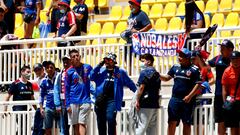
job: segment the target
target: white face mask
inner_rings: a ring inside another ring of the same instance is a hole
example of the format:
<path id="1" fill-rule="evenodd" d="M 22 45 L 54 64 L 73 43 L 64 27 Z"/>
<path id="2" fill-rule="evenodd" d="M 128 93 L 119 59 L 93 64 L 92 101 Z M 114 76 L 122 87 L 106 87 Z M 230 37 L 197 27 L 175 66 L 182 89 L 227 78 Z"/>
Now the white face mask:
<path id="1" fill-rule="evenodd" d="M 23 77 L 28 80 L 30 79 L 31 75 L 31 73 L 27 74 L 23 74 Z"/>
<path id="2" fill-rule="evenodd" d="M 65 13 L 65 11 L 66 10 L 62 9 L 61 8 L 60 13 Z"/>
<path id="3" fill-rule="evenodd" d="M 140 69 L 141 71 L 145 69 L 146 69 L 147 66 L 146 66 L 144 62 L 140 62 L 139 67 L 140 65 Z"/>
<path id="4" fill-rule="evenodd" d="M 133 13 L 137 10 L 134 8 L 133 8 L 131 9 L 131 13 Z"/>

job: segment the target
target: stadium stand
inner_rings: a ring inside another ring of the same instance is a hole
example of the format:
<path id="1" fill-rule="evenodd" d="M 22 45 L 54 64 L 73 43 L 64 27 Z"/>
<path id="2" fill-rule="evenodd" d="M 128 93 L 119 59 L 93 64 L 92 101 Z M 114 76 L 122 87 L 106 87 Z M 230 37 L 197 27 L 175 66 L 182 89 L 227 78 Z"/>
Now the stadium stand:
<path id="1" fill-rule="evenodd" d="M 177 11 L 176 16 L 180 17 L 184 17 L 185 15 L 185 2 L 181 2 L 178 7 Z"/>
<path id="2" fill-rule="evenodd" d="M 169 19 L 175 16 L 177 7 L 177 4 L 175 3 L 167 3 L 165 7 L 163 12 L 162 17 L 164 17 L 168 19 Z"/>
<path id="3" fill-rule="evenodd" d="M 20 27 L 23 23 L 23 15 L 19 13 L 16 13 L 15 16 L 15 28 L 16 28 Z"/>
<path id="4" fill-rule="evenodd" d="M 143 0 L 142 3 L 142 4 L 146 4 L 151 5 L 155 4 L 157 2 L 154 0 Z"/>
<path id="5" fill-rule="evenodd" d="M 158 31 L 166 31 L 168 27 L 168 23 L 166 18 L 161 18 L 157 19 L 157 20 L 155 24 L 155 30 Z"/>
<path id="6" fill-rule="evenodd" d="M 127 22 L 125 21 L 121 21 L 117 23 L 114 31 L 114 34 L 119 34 L 123 31 L 127 29 Z"/>
<path id="7" fill-rule="evenodd" d="M 205 27 L 208 28 L 210 24 L 210 18 L 208 14 L 204 14 L 205 23 Z"/>
<path id="8" fill-rule="evenodd" d="M 85 4 L 89 7 L 87 8 L 91 10 L 94 8 L 94 0 L 85 0 Z"/>
<path id="9" fill-rule="evenodd" d="M 207 0 L 206 7 L 204 13 L 209 13 L 213 14 L 217 12 L 218 8 L 218 0 L 209 0 L 208 2 Z"/>
<path id="10" fill-rule="evenodd" d="M 160 3 L 165 5 L 166 4 L 170 1 L 168 0 L 156 0 L 157 3 Z"/>
<path id="11" fill-rule="evenodd" d="M 232 0 L 221 0 L 219 7 L 219 12 L 226 14 L 229 14 L 227 13 L 231 12 L 232 6 Z"/>
<path id="12" fill-rule="evenodd" d="M 239 21 L 239 17 L 238 13 L 232 12 L 230 13 L 229 13 L 225 21 L 224 26 L 225 27 L 233 26 L 237 26 Z M 231 37 L 232 35 L 231 36 L 231 31 L 222 31 L 221 33 L 221 37 Z"/>
<path id="13" fill-rule="evenodd" d="M 148 16 L 149 14 L 149 5 L 147 4 L 141 4 L 141 10 L 144 11 Z"/>
<path id="14" fill-rule="evenodd" d="M 180 18 L 178 17 L 175 17 L 171 18 L 171 19 L 169 23 L 168 30 L 180 30 L 182 26 L 182 22 Z"/>
<path id="15" fill-rule="evenodd" d="M 178 4 L 184 1 L 182 0 L 169 0 L 169 2 L 173 2 Z"/>
<path id="16" fill-rule="evenodd" d="M 114 30 L 114 24 L 111 22 L 105 22 L 103 25 L 101 32 L 101 35 L 109 34 L 113 34 Z"/>
<path id="17" fill-rule="evenodd" d="M 159 19 L 157 18 L 161 17 L 163 9 L 163 5 L 161 4 L 154 4 L 151 9 L 149 14 L 149 18 L 152 19 Z"/>
<path id="18" fill-rule="evenodd" d="M 205 8 L 205 6 L 204 1 L 195 1 L 195 2 L 199 9 L 203 12 Z"/>
<path id="19" fill-rule="evenodd" d="M 129 6 L 125 6 L 123 10 L 123 16 L 122 14 L 121 20 L 126 21 L 127 20 L 129 16 L 131 11 L 130 12 L 130 7 Z"/>
<path id="20" fill-rule="evenodd" d="M 235 2 L 234 2 L 232 11 L 236 12 L 240 12 L 240 0 L 235 0 Z"/>

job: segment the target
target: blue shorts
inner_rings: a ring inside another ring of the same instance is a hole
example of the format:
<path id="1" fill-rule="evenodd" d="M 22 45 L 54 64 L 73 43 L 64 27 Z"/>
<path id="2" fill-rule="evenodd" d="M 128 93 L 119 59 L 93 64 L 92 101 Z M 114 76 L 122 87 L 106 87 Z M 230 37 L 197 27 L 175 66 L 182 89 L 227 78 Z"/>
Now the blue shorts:
<path id="1" fill-rule="evenodd" d="M 194 102 L 191 101 L 190 103 L 185 103 L 182 99 L 178 98 L 172 97 L 169 102 L 168 107 L 168 122 L 173 121 L 177 121 L 177 126 L 179 123 L 181 119 L 184 124 L 189 124 L 189 126 L 192 122 L 194 107 Z"/>
<path id="2" fill-rule="evenodd" d="M 48 129 L 53 127 L 53 123 L 55 119 L 56 124 L 54 125 L 58 126 L 56 125 L 59 118 L 59 117 L 54 109 L 45 108 L 45 112 L 44 123 L 44 128 L 47 129 Z"/>

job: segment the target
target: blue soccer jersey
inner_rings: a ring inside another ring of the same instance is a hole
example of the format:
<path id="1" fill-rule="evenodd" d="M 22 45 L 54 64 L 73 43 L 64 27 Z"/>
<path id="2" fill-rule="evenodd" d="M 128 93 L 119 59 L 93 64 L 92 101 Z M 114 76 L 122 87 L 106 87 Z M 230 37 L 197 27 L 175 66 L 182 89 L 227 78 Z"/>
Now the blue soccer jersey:
<path id="1" fill-rule="evenodd" d="M 30 82 L 25 83 L 21 81 L 19 79 L 17 80 L 11 84 L 10 88 L 8 92 L 11 95 L 13 95 L 13 101 L 19 101 L 28 100 L 32 100 L 32 97 L 34 94 L 32 86 L 32 83 Z M 23 111 L 27 110 L 27 105 L 19 105 L 17 106 L 13 106 L 13 110 L 16 111 Z"/>
<path id="2" fill-rule="evenodd" d="M 216 69 L 216 75 L 215 90 L 215 95 L 222 95 L 222 83 L 221 85 L 222 76 L 225 70 L 230 64 L 230 59 L 226 58 L 223 58 L 222 55 L 220 55 L 215 57 L 209 61 L 208 62 L 211 67 L 215 67 Z"/>
<path id="3" fill-rule="evenodd" d="M 189 94 L 192 90 L 196 84 L 201 82 L 201 78 L 199 70 L 197 66 L 192 65 L 187 67 L 183 67 L 179 65 L 174 65 L 167 74 L 174 78 L 174 83 L 172 92 L 172 96 L 178 98 L 183 98 Z"/>

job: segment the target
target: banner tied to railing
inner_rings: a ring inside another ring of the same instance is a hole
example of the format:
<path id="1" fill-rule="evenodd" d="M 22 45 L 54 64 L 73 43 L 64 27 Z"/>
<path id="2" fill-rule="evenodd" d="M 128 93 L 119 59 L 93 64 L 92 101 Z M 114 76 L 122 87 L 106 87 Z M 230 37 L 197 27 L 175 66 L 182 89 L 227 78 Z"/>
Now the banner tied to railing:
<path id="1" fill-rule="evenodd" d="M 136 54 L 140 55 L 148 53 L 152 54 L 154 56 L 159 56 L 157 57 L 166 56 L 176 56 L 176 50 L 178 49 L 182 49 L 186 41 L 187 36 L 186 35 L 185 33 L 175 34 L 168 35 L 164 34 L 150 33 L 133 33 L 132 38 L 133 50 Z"/>

